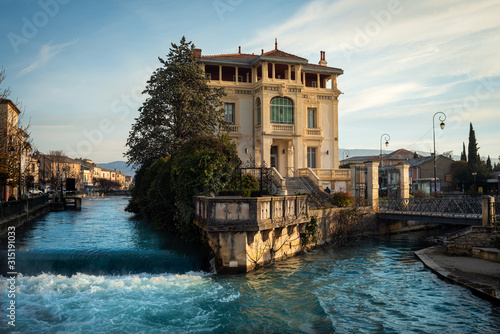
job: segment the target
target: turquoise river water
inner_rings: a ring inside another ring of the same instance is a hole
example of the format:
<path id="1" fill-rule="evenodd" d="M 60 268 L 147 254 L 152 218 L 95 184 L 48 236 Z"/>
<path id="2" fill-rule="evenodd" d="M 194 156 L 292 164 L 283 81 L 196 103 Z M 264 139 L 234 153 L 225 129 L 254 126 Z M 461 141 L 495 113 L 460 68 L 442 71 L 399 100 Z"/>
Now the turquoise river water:
<path id="1" fill-rule="evenodd" d="M 0 333 L 393 333 L 500 333 L 500 308 L 474 296 L 467 289 L 441 281 L 414 257 L 413 251 L 429 246 L 429 232 L 404 234 L 364 241 L 358 246 L 340 249 L 322 248 L 244 275 L 221 276 L 210 273 L 206 249 L 187 244 L 163 234 L 124 211 L 127 199 L 84 199 L 82 211 L 52 212 L 26 227 L 15 230 L 15 269 L 18 274 L 15 281 L 8 280 L 7 239 L 1 239 L 0 272 Z M 15 300 L 14 323 L 8 308 Z"/>

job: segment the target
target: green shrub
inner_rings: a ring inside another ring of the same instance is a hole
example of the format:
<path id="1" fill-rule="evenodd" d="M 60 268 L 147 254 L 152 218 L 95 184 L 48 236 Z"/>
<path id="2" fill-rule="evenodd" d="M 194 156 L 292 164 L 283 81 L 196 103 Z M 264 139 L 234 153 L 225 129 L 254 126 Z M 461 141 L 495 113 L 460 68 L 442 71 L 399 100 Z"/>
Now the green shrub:
<path id="1" fill-rule="evenodd" d="M 303 247 L 306 246 L 311 243 L 316 243 L 317 239 L 317 228 L 318 226 L 317 217 L 313 216 L 311 216 L 311 220 L 306 224 L 304 232 L 300 233 L 301 242 Z"/>
<path id="2" fill-rule="evenodd" d="M 191 140 L 183 145 L 174 156 L 167 158 L 161 158 L 148 165 L 144 164 L 136 176 L 136 186 L 132 193 L 132 198 L 126 210 L 140 213 L 155 222 L 160 228 L 179 231 L 185 239 L 191 238 L 196 232 L 195 225 L 191 223 L 194 216 L 193 196 L 218 193 L 227 186 L 233 174 L 241 162 L 238 157 L 235 146 L 227 137 L 220 138 L 200 137 Z"/>
<path id="3" fill-rule="evenodd" d="M 329 202 L 335 206 L 339 207 L 343 207 L 350 206 L 354 203 L 354 198 L 347 193 L 347 192 L 337 191 L 339 192 L 334 192 L 329 198 Z"/>

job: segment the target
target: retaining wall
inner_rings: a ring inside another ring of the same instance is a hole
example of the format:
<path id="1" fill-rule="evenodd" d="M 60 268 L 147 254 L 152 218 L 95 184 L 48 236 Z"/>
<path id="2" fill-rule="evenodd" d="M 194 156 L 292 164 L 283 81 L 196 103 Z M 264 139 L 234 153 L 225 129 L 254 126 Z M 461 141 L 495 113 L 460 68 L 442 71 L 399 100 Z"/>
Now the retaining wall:
<path id="1" fill-rule="evenodd" d="M 491 240 L 496 237 L 500 237 L 500 233 L 496 231 L 493 227 L 483 226 L 472 226 L 465 229 L 447 235 L 448 242 L 447 247 L 447 253 L 450 255 L 473 255 L 473 247 L 479 247 L 487 248 L 491 247 Z"/>

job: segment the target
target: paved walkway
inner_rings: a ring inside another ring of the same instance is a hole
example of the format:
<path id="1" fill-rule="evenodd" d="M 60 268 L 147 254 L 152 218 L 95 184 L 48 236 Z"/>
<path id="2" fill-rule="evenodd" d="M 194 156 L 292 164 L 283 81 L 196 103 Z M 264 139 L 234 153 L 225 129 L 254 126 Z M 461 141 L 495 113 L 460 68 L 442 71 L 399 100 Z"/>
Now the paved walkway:
<path id="1" fill-rule="evenodd" d="M 500 305 L 500 262 L 490 261 L 471 257 L 457 256 L 448 256 L 446 253 L 446 246 L 441 245 L 428 248 L 415 252 L 415 254 L 423 263 L 440 277 L 453 283 L 464 286 L 472 290 L 472 292 L 479 296 Z"/>

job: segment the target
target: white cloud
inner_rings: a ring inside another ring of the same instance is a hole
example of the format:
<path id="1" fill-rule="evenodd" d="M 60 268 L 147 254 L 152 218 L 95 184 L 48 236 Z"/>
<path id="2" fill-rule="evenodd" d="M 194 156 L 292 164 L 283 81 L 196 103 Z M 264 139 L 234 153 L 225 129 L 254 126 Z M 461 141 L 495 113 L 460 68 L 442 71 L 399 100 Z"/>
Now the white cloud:
<path id="1" fill-rule="evenodd" d="M 37 58 L 27 67 L 20 71 L 18 75 L 22 76 L 38 68 L 43 66 L 49 62 L 53 58 L 58 54 L 63 51 L 69 46 L 74 44 L 78 42 L 78 40 L 62 44 L 53 44 L 52 41 L 46 44 L 42 45 Z"/>

